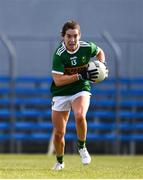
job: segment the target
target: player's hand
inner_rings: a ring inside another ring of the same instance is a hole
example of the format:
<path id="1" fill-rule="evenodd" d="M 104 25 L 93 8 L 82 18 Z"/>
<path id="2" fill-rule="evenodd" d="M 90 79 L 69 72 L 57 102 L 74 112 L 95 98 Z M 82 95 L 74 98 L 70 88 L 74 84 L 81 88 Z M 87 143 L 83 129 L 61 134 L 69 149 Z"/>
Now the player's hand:
<path id="1" fill-rule="evenodd" d="M 98 79 L 98 74 L 99 74 L 97 69 L 91 70 L 87 70 L 87 68 L 86 68 L 83 70 L 78 74 L 79 80 L 88 80 L 92 82 L 94 82 L 97 77 Z"/>

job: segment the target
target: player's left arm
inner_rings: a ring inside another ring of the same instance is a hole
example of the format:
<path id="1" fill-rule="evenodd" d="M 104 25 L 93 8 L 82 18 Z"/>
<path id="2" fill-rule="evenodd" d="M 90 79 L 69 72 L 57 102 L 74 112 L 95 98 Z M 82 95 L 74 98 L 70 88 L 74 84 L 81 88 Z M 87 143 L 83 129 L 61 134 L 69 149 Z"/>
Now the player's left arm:
<path id="1" fill-rule="evenodd" d="M 94 43 L 92 42 L 90 42 L 91 53 L 91 57 L 96 57 L 96 59 L 104 63 L 105 63 L 105 54 L 102 48 L 101 48 Z"/>
<path id="2" fill-rule="evenodd" d="M 104 64 L 106 67 L 106 77 L 108 77 L 108 70 L 107 63 L 105 59 L 105 54 L 103 50 L 99 47 L 97 47 L 97 50 L 96 59 L 103 63 L 104 63 Z"/>
<path id="3" fill-rule="evenodd" d="M 102 61 L 100 62 L 105 63 L 105 54 L 103 50 L 99 47 L 97 47 L 97 52 L 96 56 L 97 60 Z"/>

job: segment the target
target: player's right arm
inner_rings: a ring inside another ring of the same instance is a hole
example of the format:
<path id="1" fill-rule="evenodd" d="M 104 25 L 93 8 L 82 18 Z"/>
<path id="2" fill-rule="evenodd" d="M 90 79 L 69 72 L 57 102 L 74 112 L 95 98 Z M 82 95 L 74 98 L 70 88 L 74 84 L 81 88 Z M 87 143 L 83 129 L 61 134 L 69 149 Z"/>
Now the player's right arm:
<path id="1" fill-rule="evenodd" d="M 56 86 L 61 86 L 65 85 L 70 84 L 80 79 L 78 79 L 78 74 L 68 75 L 64 75 L 63 73 L 63 75 L 55 73 L 52 73 L 53 79 L 55 83 Z"/>

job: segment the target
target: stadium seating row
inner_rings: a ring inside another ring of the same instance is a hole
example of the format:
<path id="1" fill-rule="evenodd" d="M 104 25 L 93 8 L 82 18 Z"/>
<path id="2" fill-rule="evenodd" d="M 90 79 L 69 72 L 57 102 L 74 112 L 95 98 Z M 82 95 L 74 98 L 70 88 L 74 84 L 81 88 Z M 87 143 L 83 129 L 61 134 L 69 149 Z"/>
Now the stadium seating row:
<path id="1" fill-rule="evenodd" d="M 128 78 L 122 78 L 117 80 L 113 78 L 112 79 L 108 79 L 96 85 L 93 84 L 91 90 L 92 94 L 91 103 L 87 116 L 88 122 L 88 132 L 87 139 L 92 141 L 97 140 L 102 141 L 106 140 L 111 141 L 116 141 L 117 139 L 121 141 L 143 141 L 143 95 L 143 78 L 130 79 Z M 0 84 L 1 82 L 0 91 L 0 141 L 6 141 L 15 140 L 15 142 L 20 141 L 49 141 L 51 137 L 52 132 L 51 113 L 51 98 L 50 89 L 51 77 L 18 77 L 15 81 L 15 85 L 13 97 L 11 98 L 10 78 L 5 76 L 0 76 Z M 74 120 L 73 113 L 71 113 L 67 128 L 66 140 L 74 141 L 76 139 L 75 126 Z"/>

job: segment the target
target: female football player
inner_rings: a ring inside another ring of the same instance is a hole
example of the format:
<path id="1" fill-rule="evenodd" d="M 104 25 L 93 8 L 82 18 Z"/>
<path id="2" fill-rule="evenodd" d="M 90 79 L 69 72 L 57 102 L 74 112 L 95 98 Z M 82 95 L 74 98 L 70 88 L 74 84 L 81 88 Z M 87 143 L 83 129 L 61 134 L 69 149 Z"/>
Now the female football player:
<path id="1" fill-rule="evenodd" d="M 95 43 L 89 42 L 80 41 L 81 33 L 80 29 L 80 25 L 75 21 L 71 20 L 64 24 L 61 32 L 62 42 L 60 43 L 53 56 L 52 74 L 53 80 L 51 87 L 52 97 L 53 95 L 52 104 L 52 120 L 54 128 L 54 135 L 53 142 L 55 150 L 56 156 L 56 163 L 53 169 L 56 170 L 62 170 L 64 167 L 64 158 L 63 160 L 64 153 L 65 141 L 64 137 L 65 135 L 67 122 L 69 117 L 70 110 L 73 110 L 76 125 L 77 137 L 77 144 L 82 163 L 85 165 L 89 164 L 91 162 L 91 158 L 87 150 L 86 145 L 87 124 L 86 119 L 86 114 L 89 106 L 91 93 L 90 92 L 90 81 L 98 77 L 98 73 L 96 69 L 91 71 L 87 70 L 88 63 L 92 57 L 96 56 L 96 59 L 104 63 L 105 59 L 105 55 L 102 49 L 98 47 Z"/>

